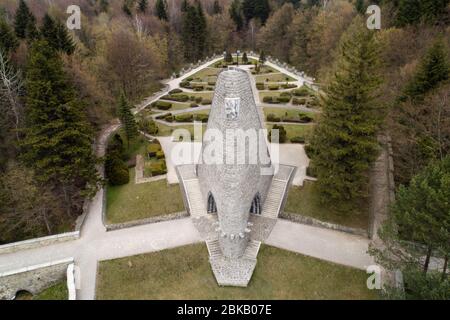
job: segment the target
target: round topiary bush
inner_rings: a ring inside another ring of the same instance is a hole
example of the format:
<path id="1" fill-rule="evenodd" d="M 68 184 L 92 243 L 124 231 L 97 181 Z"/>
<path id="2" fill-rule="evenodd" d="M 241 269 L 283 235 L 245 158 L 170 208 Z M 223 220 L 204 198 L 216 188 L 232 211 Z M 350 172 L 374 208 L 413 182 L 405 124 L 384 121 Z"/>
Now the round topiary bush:
<path id="1" fill-rule="evenodd" d="M 291 143 L 305 144 L 303 143 L 305 143 L 305 139 L 304 137 L 296 136 L 298 137 L 294 137 L 290 139 Z"/>
<path id="2" fill-rule="evenodd" d="M 129 182 L 129 171 L 127 166 L 124 161 L 123 161 L 114 154 L 107 157 L 105 164 L 105 174 L 107 179 L 110 184 L 114 186 L 126 184 Z"/>

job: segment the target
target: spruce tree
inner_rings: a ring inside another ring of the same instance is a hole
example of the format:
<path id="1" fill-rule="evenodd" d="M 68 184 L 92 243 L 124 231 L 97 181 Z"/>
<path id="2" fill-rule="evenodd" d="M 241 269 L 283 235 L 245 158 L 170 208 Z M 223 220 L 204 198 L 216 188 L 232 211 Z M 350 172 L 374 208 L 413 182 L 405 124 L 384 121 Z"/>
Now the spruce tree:
<path id="1" fill-rule="evenodd" d="M 420 22 L 422 16 L 421 5 L 421 0 L 400 0 L 398 7 L 397 15 L 396 20 L 396 24 L 399 26 L 404 26 L 412 24 L 416 24 Z"/>
<path id="2" fill-rule="evenodd" d="M 41 28 L 41 35 L 55 50 L 64 52 L 69 55 L 73 53 L 75 49 L 75 45 L 71 37 L 68 33 L 67 28 L 61 23 L 56 21 L 51 17 L 47 13 L 43 20 L 43 24 Z"/>
<path id="3" fill-rule="evenodd" d="M 230 18 L 232 19 L 236 26 L 236 30 L 239 31 L 243 28 L 244 23 L 244 19 L 242 13 L 240 0 L 233 0 L 233 1 L 230 6 L 229 11 Z"/>
<path id="4" fill-rule="evenodd" d="M 263 50 L 260 52 L 259 61 L 262 65 L 263 64 L 266 62 L 266 58 L 265 53 Z"/>
<path id="5" fill-rule="evenodd" d="M 146 13 L 148 6 L 148 0 L 139 0 L 138 7 L 139 11 L 143 13 Z"/>
<path id="6" fill-rule="evenodd" d="M 356 0 L 355 4 L 355 8 L 358 13 L 364 15 L 366 10 L 365 3 L 365 1 L 363 0 Z"/>
<path id="7" fill-rule="evenodd" d="M 249 60 L 248 59 L 247 54 L 245 51 L 243 54 L 242 60 L 243 64 L 247 64 Z"/>
<path id="8" fill-rule="evenodd" d="M 44 39 L 33 42 L 29 55 L 27 67 L 26 82 L 27 95 L 26 104 L 26 122 L 25 137 L 22 147 L 23 158 L 29 166 L 33 168 L 38 179 L 43 182 L 52 184 L 61 191 L 69 215 L 71 211 L 73 199 L 87 194 L 92 196 L 97 189 L 99 178 L 95 166 L 96 160 L 92 150 L 92 130 L 86 119 L 82 103 L 76 98 L 74 90 L 68 81 L 63 69 L 63 64 L 57 52 Z"/>
<path id="9" fill-rule="evenodd" d="M 421 101 L 426 93 L 436 88 L 441 83 L 448 80 L 450 76 L 450 66 L 448 50 L 442 38 L 438 38 L 427 52 L 420 62 L 416 73 L 406 86 L 404 93 L 399 100 L 403 101 L 410 99 L 414 101 Z"/>
<path id="10" fill-rule="evenodd" d="M 378 75 L 379 66 L 378 47 L 373 33 L 363 26 L 362 19 L 358 19 L 344 36 L 340 46 L 340 54 L 334 75 L 326 86 L 323 101 L 323 111 L 320 123 L 316 129 L 311 143 L 312 159 L 318 174 L 318 184 L 322 201 L 331 202 L 338 208 L 345 210 L 352 209 L 353 201 L 365 195 L 367 184 L 367 171 L 376 157 L 378 146 L 376 135 L 380 122 L 380 111 L 376 102 L 376 91 L 380 83 L 380 79 Z"/>
<path id="11" fill-rule="evenodd" d="M 222 12 L 222 8 L 221 7 L 218 0 L 215 0 L 213 4 L 213 13 L 214 15 L 219 14 Z"/>
<path id="12" fill-rule="evenodd" d="M 160 20 L 163 20 L 168 21 L 167 6 L 167 4 L 165 0 L 157 0 L 155 5 L 155 9 L 156 15 Z"/>
<path id="13" fill-rule="evenodd" d="M 33 14 L 32 14 L 24 0 L 20 0 L 18 9 L 17 9 L 15 17 L 15 31 L 18 38 L 24 39 L 28 38 L 29 39 L 35 39 L 37 34 L 36 20 Z"/>
<path id="14" fill-rule="evenodd" d="M 138 130 L 137 124 L 133 115 L 130 109 L 130 106 L 126 98 L 124 93 L 122 91 L 120 98 L 118 108 L 118 114 L 123 126 L 123 129 L 127 139 L 128 146 L 130 145 L 130 141 L 139 135 Z"/>
<path id="15" fill-rule="evenodd" d="M 3 17 L 0 17 L 0 48 L 4 53 L 8 54 L 13 51 L 18 47 L 18 42 L 15 33 Z"/>

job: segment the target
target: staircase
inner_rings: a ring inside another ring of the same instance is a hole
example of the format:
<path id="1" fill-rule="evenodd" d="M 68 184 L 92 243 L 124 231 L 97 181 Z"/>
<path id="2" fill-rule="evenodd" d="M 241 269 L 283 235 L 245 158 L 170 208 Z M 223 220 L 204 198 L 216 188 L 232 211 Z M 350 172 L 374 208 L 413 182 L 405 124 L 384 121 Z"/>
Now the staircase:
<path id="1" fill-rule="evenodd" d="M 211 260 L 216 259 L 224 257 L 223 256 L 219 243 L 219 240 L 215 239 L 217 240 L 207 240 L 206 243 L 210 259 Z"/>
<path id="2" fill-rule="evenodd" d="M 250 240 L 242 258 L 256 261 L 257 257 L 261 244 L 261 242 L 260 241 Z"/>
<path id="3" fill-rule="evenodd" d="M 268 218 L 277 219 L 278 217 L 282 201 L 284 196 L 285 190 L 289 181 L 290 180 L 280 180 L 274 178 L 270 188 L 265 202 L 263 206 L 262 212 L 262 216 Z"/>
<path id="4" fill-rule="evenodd" d="M 193 179 L 184 181 L 185 188 L 187 195 L 187 199 L 189 204 L 190 214 L 193 217 L 198 217 L 207 215 L 207 211 L 206 204 L 202 196 L 200 187 L 198 179 Z"/>

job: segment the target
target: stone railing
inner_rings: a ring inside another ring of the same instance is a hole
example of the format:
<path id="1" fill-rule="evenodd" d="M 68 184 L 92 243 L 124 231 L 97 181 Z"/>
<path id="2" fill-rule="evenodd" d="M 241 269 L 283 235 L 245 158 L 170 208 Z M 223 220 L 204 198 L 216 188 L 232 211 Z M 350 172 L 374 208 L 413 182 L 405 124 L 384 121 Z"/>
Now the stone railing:
<path id="1" fill-rule="evenodd" d="M 6 272 L 0 273 L 0 300 L 5 299 L 10 300 L 15 298 L 16 293 L 20 290 L 26 290 L 35 295 L 48 288 L 65 278 L 69 264 L 70 266 L 74 261 L 73 257 L 65 259 L 22 268 Z"/>

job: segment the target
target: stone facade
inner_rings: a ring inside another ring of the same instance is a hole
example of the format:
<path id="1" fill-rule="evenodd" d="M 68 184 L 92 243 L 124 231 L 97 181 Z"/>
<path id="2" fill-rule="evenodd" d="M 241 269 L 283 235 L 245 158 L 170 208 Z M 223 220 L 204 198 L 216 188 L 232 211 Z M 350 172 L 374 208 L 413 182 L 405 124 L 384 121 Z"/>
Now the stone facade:
<path id="1" fill-rule="evenodd" d="M 261 134 L 260 130 L 264 128 L 255 102 L 248 73 L 239 69 L 230 69 L 221 72 L 218 77 L 209 119 L 202 149 L 202 158 L 197 168 L 198 177 L 204 202 L 210 205 L 210 210 L 217 211 L 219 223 L 217 230 L 221 249 L 224 256 L 228 258 L 238 258 L 243 255 L 249 240 L 249 227 L 248 222 L 252 206 L 262 207 L 274 175 L 261 175 L 262 171 L 270 166 L 270 160 L 268 156 L 268 148 L 265 135 Z M 204 159 L 215 142 L 207 140 L 208 132 L 211 128 L 222 132 L 223 143 L 222 164 L 212 164 Z M 257 138 L 258 143 L 257 150 L 250 148 L 248 139 L 239 147 L 236 139 L 229 139 L 229 132 L 236 133 L 238 129 L 241 133 L 251 135 Z M 235 159 L 231 164 L 228 159 Z M 215 205 L 211 204 L 212 198 Z"/>

